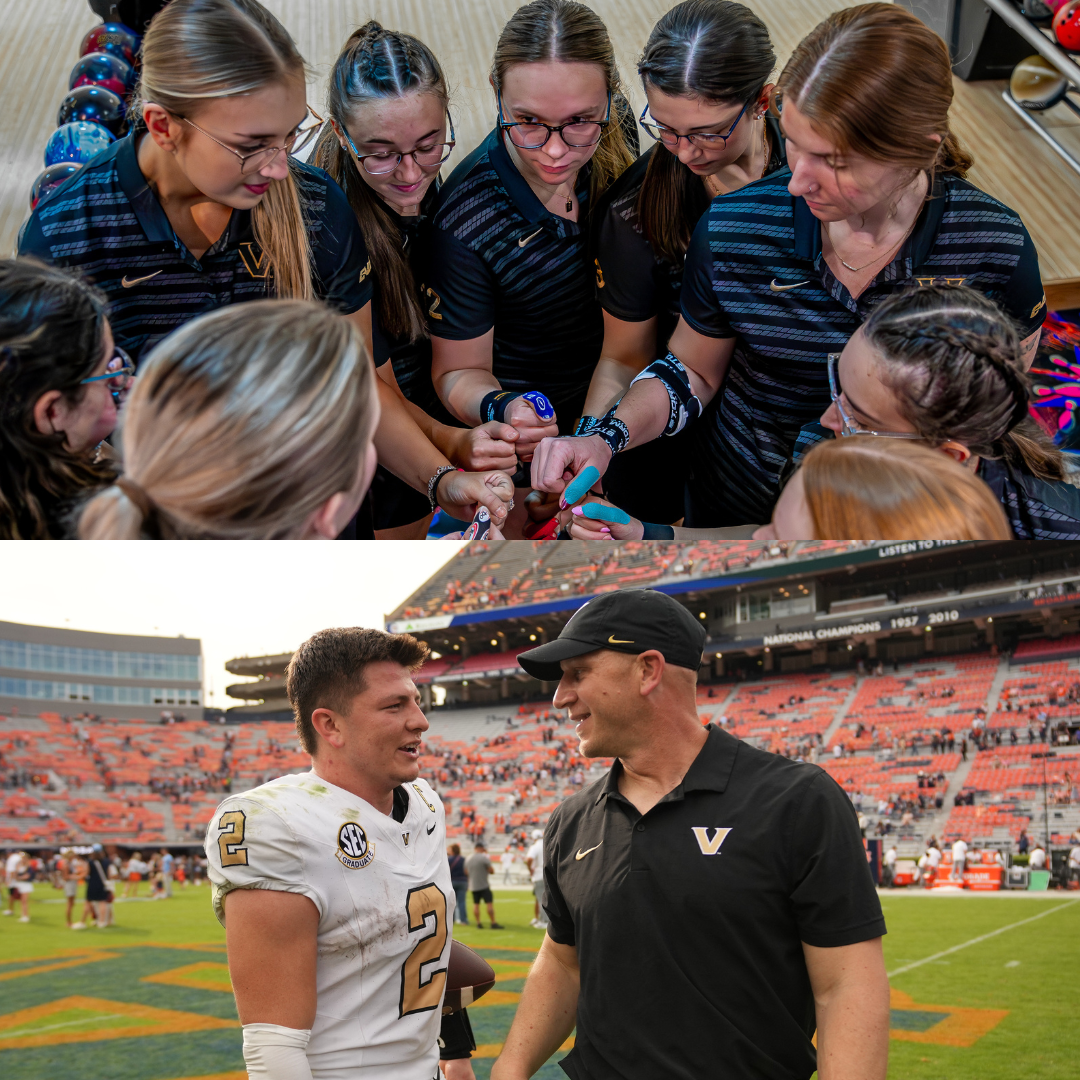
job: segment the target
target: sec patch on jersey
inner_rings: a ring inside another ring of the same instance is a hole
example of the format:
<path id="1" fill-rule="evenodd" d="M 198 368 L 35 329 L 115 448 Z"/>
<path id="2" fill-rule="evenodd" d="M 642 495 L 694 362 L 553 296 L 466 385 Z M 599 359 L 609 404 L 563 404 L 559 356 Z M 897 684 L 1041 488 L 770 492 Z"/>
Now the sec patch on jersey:
<path id="1" fill-rule="evenodd" d="M 354 822 L 346 822 L 338 831 L 338 847 L 335 855 L 343 865 L 351 869 L 361 869 L 369 865 L 375 857 L 375 846 L 373 841 L 369 841 L 363 828 Z"/>

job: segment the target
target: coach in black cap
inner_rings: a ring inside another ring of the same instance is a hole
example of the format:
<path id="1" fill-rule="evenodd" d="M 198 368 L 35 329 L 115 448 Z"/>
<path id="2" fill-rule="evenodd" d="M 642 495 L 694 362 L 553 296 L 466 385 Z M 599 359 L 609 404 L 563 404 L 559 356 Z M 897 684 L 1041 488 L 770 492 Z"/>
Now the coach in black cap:
<path id="1" fill-rule="evenodd" d="M 491 1080 L 527 1080 L 563 1043 L 577 1024 L 575 1048 L 560 1064 L 572 1080 L 751 1080 L 807 1080 L 817 1068 L 821 1080 L 885 1080 L 890 1000 L 880 944 L 885 928 L 853 807 L 839 786 L 821 769 L 754 749 L 713 725 L 702 726 L 696 710 L 696 681 L 705 635 L 699 622 L 676 600 L 653 590 L 635 590 L 597 596 L 571 617 L 558 639 L 519 655 L 519 664 L 538 679 L 560 682 L 553 702 L 575 721 L 584 756 L 617 758 L 608 775 L 565 801 L 554 811 L 544 837 L 547 933 Z"/>

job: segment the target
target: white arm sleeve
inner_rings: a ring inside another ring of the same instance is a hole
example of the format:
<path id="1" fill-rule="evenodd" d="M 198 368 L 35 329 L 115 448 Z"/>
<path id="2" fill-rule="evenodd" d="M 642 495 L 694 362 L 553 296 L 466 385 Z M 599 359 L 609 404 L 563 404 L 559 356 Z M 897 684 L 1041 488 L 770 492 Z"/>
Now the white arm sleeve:
<path id="1" fill-rule="evenodd" d="M 273 1024 L 243 1024 L 243 1053 L 250 1080 L 312 1080 L 312 1075 L 306 1052 L 311 1033 L 310 1029 L 295 1029 Z"/>

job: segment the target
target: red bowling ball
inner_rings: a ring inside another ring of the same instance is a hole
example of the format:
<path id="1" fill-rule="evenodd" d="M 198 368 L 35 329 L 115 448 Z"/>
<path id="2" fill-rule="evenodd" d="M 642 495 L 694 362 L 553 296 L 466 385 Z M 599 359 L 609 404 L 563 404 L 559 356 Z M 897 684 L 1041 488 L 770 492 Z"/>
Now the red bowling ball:
<path id="1" fill-rule="evenodd" d="M 106 22 L 93 28 L 85 37 L 80 48 L 80 56 L 93 52 L 104 52 L 116 56 L 129 64 L 134 64 L 139 45 L 139 37 L 130 29 L 121 23 L 110 23 Z"/>
<path id="2" fill-rule="evenodd" d="M 1070 0 L 1058 9 L 1053 22 L 1053 29 L 1058 42 L 1066 50 L 1072 52 L 1080 52 L 1080 0 Z"/>
<path id="3" fill-rule="evenodd" d="M 69 80 L 69 89 L 73 90 L 80 86 L 87 85 L 99 86 L 110 91 L 123 98 L 134 88 L 135 74 L 132 66 L 122 59 L 108 53 L 94 52 L 82 56 L 72 70 Z"/>

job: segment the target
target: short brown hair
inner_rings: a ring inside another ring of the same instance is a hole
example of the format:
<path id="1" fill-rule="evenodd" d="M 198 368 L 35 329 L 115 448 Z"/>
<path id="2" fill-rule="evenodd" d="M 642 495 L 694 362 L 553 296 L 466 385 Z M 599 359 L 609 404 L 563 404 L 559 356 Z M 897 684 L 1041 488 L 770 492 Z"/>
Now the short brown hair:
<path id="1" fill-rule="evenodd" d="M 953 97 L 953 80 L 949 52 L 944 40 L 908 10 L 891 3 L 868 3 L 833 12 L 797 45 L 778 79 L 779 105 L 790 99 L 816 130 L 835 140 L 840 153 L 856 152 L 875 162 L 937 174 L 950 173 L 964 177 L 974 161 L 949 128 L 949 111 Z"/>
<path id="2" fill-rule="evenodd" d="M 364 668 L 370 663 L 388 661 L 399 663 L 415 673 L 428 658 L 429 646 L 408 634 L 392 634 L 375 629 L 352 627 L 328 629 L 318 632 L 301 645 L 292 656 L 286 672 L 286 689 L 293 708 L 298 737 L 305 752 L 315 754 L 317 747 L 317 736 L 311 720 L 314 709 L 327 708 L 339 713 L 347 712 L 352 698 L 365 689 Z"/>
<path id="3" fill-rule="evenodd" d="M 1005 540 L 1013 538 L 1002 505 L 989 487 L 976 474 L 941 451 L 919 443 L 868 436 L 833 439 L 816 445 L 807 455 L 801 469 L 807 505 L 817 540 Z"/>

